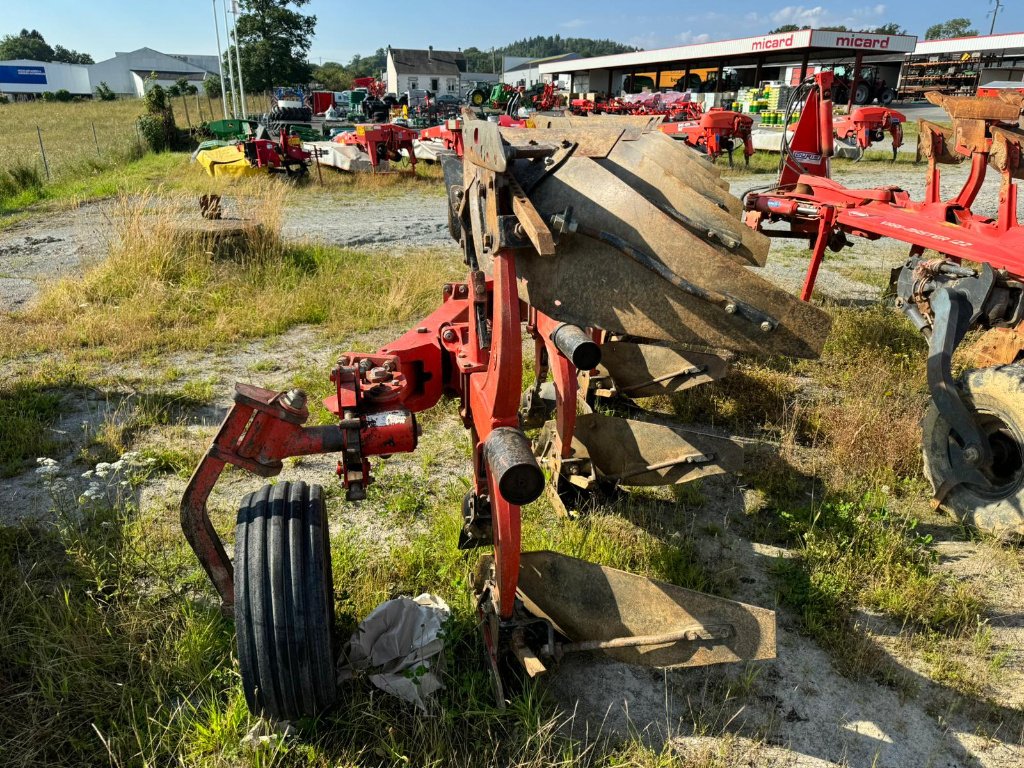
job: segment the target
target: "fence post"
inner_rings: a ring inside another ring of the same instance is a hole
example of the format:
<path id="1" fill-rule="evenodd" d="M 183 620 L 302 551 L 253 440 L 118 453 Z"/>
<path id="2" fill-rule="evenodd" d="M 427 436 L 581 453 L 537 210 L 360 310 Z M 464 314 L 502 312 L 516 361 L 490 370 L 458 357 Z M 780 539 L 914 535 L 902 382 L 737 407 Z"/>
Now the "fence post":
<path id="1" fill-rule="evenodd" d="M 37 134 L 43 162 L 46 175 L 48 182 L 50 179 L 50 172 L 41 135 L 41 130 L 37 125 Z"/>
<path id="2" fill-rule="evenodd" d="M 100 149 L 98 142 L 98 138 L 95 123 L 96 122 L 92 122 L 92 131 L 94 135 L 94 141 L 97 154 L 98 158 L 101 156 Z"/>
<path id="3" fill-rule="evenodd" d="M 140 153 L 144 152 L 144 147 L 138 122 L 137 120 L 135 124 L 137 134 L 138 144 L 139 149 Z"/>

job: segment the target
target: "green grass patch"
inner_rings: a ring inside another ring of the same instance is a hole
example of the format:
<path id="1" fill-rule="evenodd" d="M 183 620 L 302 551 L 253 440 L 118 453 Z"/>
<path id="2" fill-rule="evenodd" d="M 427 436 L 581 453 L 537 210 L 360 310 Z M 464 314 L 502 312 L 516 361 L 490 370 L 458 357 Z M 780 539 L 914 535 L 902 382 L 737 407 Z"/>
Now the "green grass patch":
<path id="1" fill-rule="evenodd" d="M 60 447 L 52 428 L 61 412 L 61 397 L 58 392 L 21 384 L 0 389 L 0 478 L 13 476 L 38 457 L 48 456 Z"/>

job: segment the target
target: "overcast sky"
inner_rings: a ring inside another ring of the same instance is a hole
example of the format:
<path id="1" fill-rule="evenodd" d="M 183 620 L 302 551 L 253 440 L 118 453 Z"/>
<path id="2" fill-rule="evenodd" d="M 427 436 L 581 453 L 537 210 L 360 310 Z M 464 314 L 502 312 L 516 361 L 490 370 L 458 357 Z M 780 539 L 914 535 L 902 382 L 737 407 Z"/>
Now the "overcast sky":
<path id="1" fill-rule="evenodd" d="M 865 4 L 833 1 L 798 5 L 749 0 L 706 3 L 665 0 L 626 3 L 622 0 L 562 0 L 558 3 L 522 0 L 518 2 L 394 0 L 384 3 L 313 0 L 303 10 L 319 17 L 310 57 L 315 62 L 330 60 L 346 61 L 355 53 L 367 54 L 390 44 L 395 47 L 454 49 L 473 45 L 483 49 L 536 35 L 560 35 L 611 39 L 644 48 L 650 48 L 755 35 L 786 23 L 815 26 L 843 24 L 857 29 L 895 22 L 922 38 L 928 25 L 967 13 L 977 30 L 988 33 L 992 0 L 934 0 Z M 216 53 L 212 0 L 1 0 L 0 34 L 16 33 L 22 28 L 38 29 L 49 42 L 91 54 L 98 61 L 144 46 L 168 53 Z M 1024 0 L 1004 0 L 996 25 L 996 33 L 1024 31 Z M 713 11 L 700 10 L 703 5 L 717 8 Z"/>

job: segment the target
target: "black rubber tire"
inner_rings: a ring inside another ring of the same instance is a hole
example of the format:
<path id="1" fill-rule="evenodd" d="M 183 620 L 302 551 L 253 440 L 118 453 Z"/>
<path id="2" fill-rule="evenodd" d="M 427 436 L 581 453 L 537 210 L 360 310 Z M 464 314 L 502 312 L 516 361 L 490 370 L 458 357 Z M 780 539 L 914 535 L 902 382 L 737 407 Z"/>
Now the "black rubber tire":
<path id="1" fill-rule="evenodd" d="M 867 104 L 871 99 L 871 88 L 865 83 L 858 83 L 854 91 L 853 100 L 854 104 L 861 105 Z"/>
<path id="2" fill-rule="evenodd" d="M 237 518 L 234 568 L 236 633 L 243 689 L 250 712 L 276 720 L 294 720 L 319 714 L 336 702 L 336 682 L 334 636 L 334 602 L 327 520 L 321 487 L 300 482 L 283 482 L 266 486 L 242 499 Z"/>
<path id="3" fill-rule="evenodd" d="M 987 533 L 1008 538 L 1024 535 L 1024 410 L 1024 363 L 968 371 L 960 380 L 961 392 L 966 403 L 980 418 L 996 457 L 995 465 L 985 473 L 993 485 L 987 488 L 965 483 L 956 486 L 943 498 L 942 505 L 965 523 Z M 932 403 L 922 421 L 922 446 L 925 476 L 937 490 L 950 474 L 949 448 L 951 429 Z"/>
<path id="4" fill-rule="evenodd" d="M 473 90 L 469 96 L 469 101 L 472 106 L 476 107 L 480 107 L 483 105 L 486 98 L 485 94 L 479 90 Z"/>
<path id="5" fill-rule="evenodd" d="M 303 107 L 294 109 L 296 115 L 295 120 L 298 122 L 310 122 L 312 119 L 312 110 L 308 107 Z"/>
<path id="6" fill-rule="evenodd" d="M 881 106 L 888 106 L 893 102 L 896 96 L 896 93 L 894 89 L 887 87 L 881 90 L 878 96 L 878 101 Z"/>

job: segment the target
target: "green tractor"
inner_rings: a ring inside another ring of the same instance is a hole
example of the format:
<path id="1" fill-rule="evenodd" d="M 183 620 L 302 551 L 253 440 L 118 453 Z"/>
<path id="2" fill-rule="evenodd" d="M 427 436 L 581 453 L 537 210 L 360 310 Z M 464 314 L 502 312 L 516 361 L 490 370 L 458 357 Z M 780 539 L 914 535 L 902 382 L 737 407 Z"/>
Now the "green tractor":
<path id="1" fill-rule="evenodd" d="M 492 92 L 492 83 L 485 81 L 474 81 L 466 96 L 466 102 L 470 105 L 476 108 L 483 107 L 490 99 Z"/>

